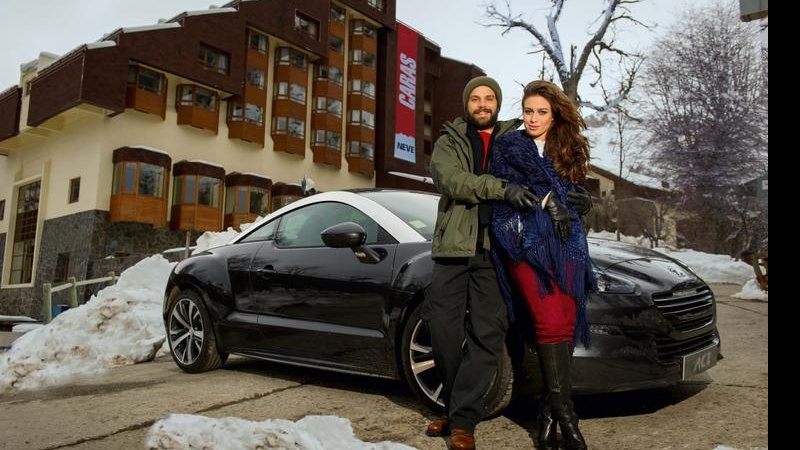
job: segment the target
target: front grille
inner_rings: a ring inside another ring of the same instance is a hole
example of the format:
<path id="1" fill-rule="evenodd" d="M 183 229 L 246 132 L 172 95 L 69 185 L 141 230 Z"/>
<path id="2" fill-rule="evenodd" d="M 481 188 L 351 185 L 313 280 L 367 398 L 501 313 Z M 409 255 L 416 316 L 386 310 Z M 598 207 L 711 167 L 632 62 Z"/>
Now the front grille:
<path id="1" fill-rule="evenodd" d="M 708 286 L 704 285 L 692 289 L 676 290 L 654 294 L 652 298 L 655 305 L 664 315 L 676 331 L 684 332 L 694 330 L 713 322 L 713 294 Z"/>
<path id="2" fill-rule="evenodd" d="M 709 346 L 713 344 L 715 339 L 715 334 L 713 330 L 693 338 L 678 341 L 671 338 L 656 338 L 656 342 L 657 358 L 660 363 L 671 363 L 677 361 L 681 356 L 686 355 Z"/>

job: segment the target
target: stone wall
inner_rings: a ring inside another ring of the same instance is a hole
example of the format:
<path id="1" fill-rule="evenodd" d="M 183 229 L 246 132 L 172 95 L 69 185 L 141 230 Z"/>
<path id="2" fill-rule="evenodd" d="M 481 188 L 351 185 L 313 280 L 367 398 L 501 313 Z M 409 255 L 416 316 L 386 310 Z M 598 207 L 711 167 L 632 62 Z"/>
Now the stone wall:
<path id="1" fill-rule="evenodd" d="M 27 288 L 0 289 L 0 314 L 24 315 L 39 319 L 43 318 L 42 309 L 42 284 L 55 282 L 58 254 L 66 254 L 69 258 L 68 276 L 74 276 L 77 281 L 107 276 L 111 270 L 117 275 L 143 258 L 167 249 L 184 246 L 186 232 L 154 227 L 146 224 L 126 223 L 109 224 L 107 211 L 92 210 L 45 221 L 41 239 L 34 286 Z M 101 284 L 78 287 L 78 302 L 83 304 L 91 295 L 105 286 Z M 52 304 L 68 304 L 67 290 L 52 294 Z M 192 231 L 190 239 L 192 246 L 200 233 Z M 183 253 L 174 253 L 171 258 L 180 257 Z"/>

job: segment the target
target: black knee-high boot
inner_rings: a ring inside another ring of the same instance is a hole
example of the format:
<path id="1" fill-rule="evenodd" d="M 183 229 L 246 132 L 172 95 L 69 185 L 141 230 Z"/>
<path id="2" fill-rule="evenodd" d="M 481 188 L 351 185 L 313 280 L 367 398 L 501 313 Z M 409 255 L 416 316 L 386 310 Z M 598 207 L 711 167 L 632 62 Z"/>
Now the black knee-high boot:
<path id="1" fill-rule="evenodd" d="M 553 418 L 560 426 L 565 448 L 569 450 L 586 450 L 587 446 L 578 426 L 578 418 L 574 411 L 574 407 L 571 397 L 572 388 L 570 376 L 571 354 L 568 342 L 562 342 L 555 344 L 538 344 L 537 348 L 545 384 L 545 397 L 549 397 L 549 402 Z"/>
<path id="2" fill-rule="evenodd" d="M 552 414 L 551 397 L 546 391 L 540 400 L 539 412 L 537 419 L 537 450 L 558 450 L 557 428 L 558 424 Z"/>

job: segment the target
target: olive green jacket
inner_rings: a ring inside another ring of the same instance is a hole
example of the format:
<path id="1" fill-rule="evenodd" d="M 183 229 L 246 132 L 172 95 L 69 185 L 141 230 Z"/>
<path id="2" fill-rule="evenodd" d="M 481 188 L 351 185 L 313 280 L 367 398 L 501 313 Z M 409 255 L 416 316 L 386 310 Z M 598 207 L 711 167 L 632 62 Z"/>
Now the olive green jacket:
<path id="1" fill-rule="evenodd" d="M 441 194 L 432 245 L 432 257 L 469 257 L 475 255 L 479 220 L 478 207 L 479 202 L 503 200 L 505 191 L 505 181 L 488 174 L 477 175 L 473 173 L 473 152 L 467 134 L 467 123 L 462 117 L 444 124 L 440 135 L 435 144 L 431 159 L 431 172 L 434 183 Z M 495 139 L 518 128 L 522 122 L 518 119 L 507 121 L 498 121 L 498 129 Z M 485 249 L 489 248 L 488 229 L 483 240 Z"/>

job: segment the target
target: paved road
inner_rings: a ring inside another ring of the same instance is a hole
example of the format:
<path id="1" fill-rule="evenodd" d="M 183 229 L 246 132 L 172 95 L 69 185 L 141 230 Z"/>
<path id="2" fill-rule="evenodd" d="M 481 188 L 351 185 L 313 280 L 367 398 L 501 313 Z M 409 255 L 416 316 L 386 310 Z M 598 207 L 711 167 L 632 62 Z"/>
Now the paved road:
<path id="1" fill-rule="evenodd" d="M 0 449 L 79 449 L 84 450 L 143 449 L 148 427 L 169 413 L 188 413 L 214 417 L 232 416 L 255 421 L 276 418 L 297 420 L 309 414 L 332 414 L 351 419 L 357 437 L 366 441 L 388 440 L 406 443 L 422 450 L 445 450 L 444 440 L 422 436 L 427 412 L 400 383 L 320 372 L 234 358 L 222 370 L 196 375 L 183 374 L 168 357 L 153 362 L 115 369 L 101 377 L 78 380 L 64 387 L 0 397 Z M 690 449 L 711 450 L 721 443 L 742 450 L 768 447 L 768 303 L 733 299 L 728 296 L 739 289 L 735 286 L 713 285 L 718 298 L 719 325 L 724 359 L 694 382 L 668 389 L 580 397 L 577 404 L 583 430 L 592 450 Z M 477 429 L 479 449 L 533 449 L 528 431 L 536 417 L 523 400 L 503 415 L 481 424 Z"/>

